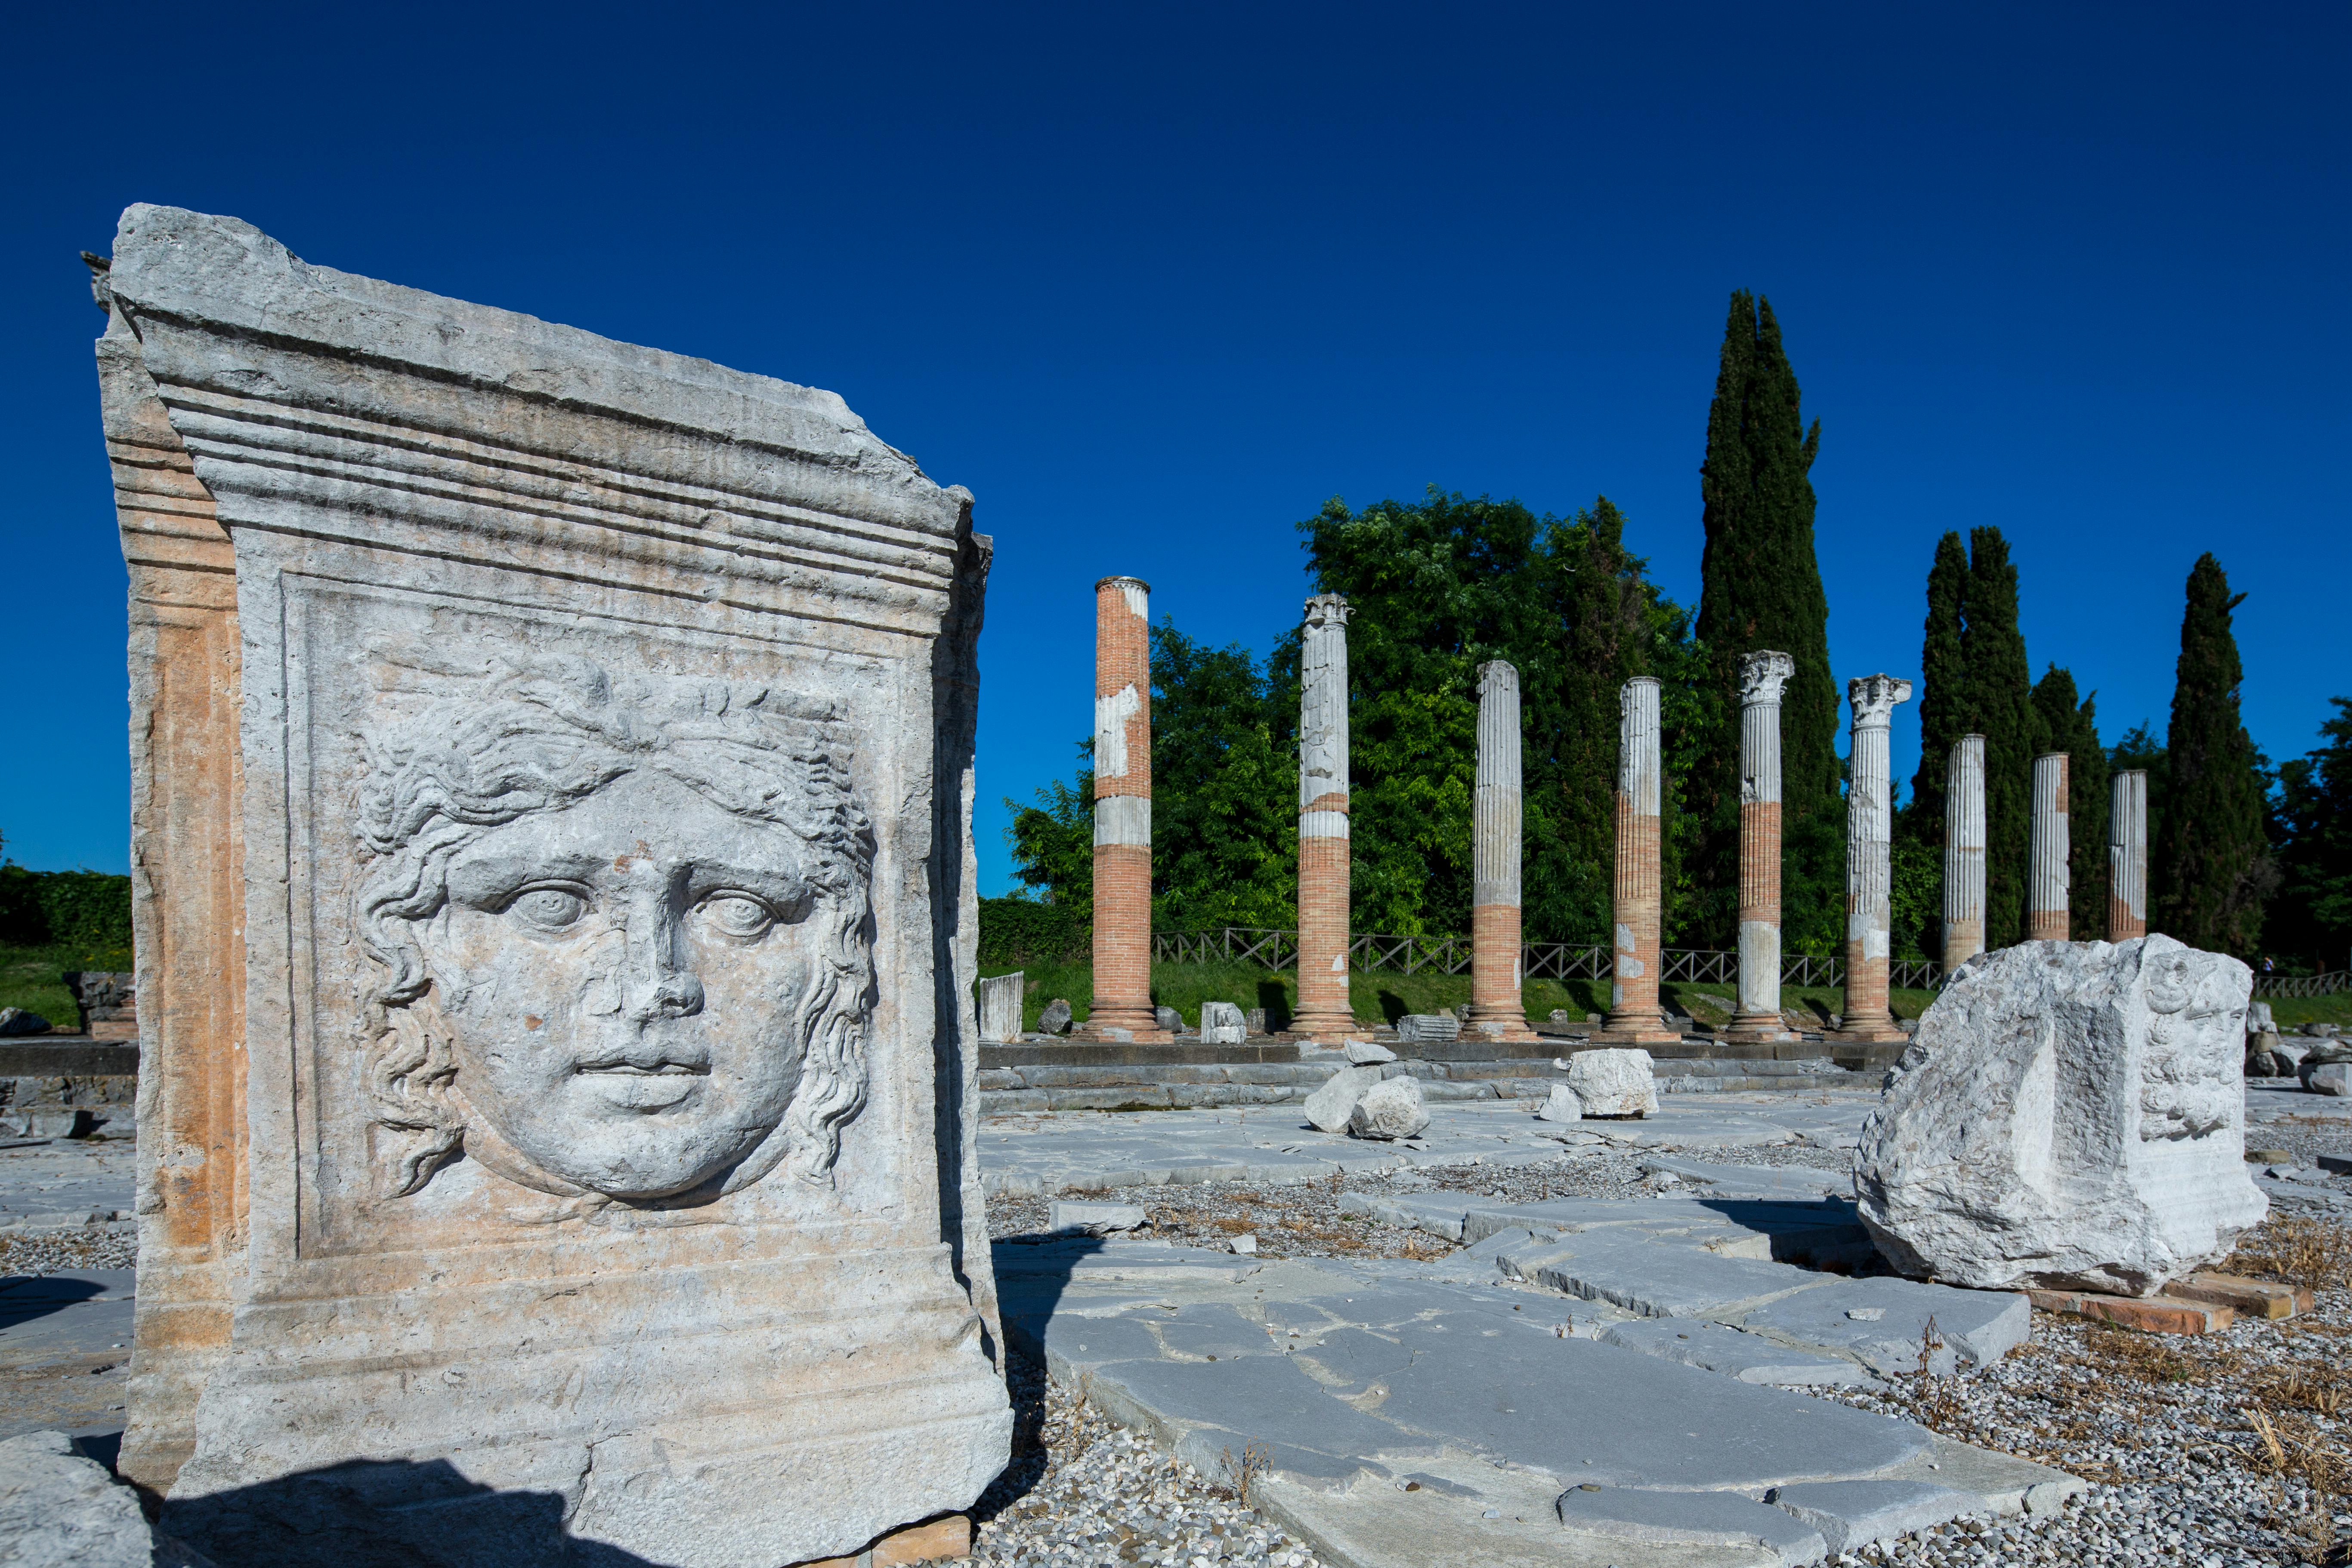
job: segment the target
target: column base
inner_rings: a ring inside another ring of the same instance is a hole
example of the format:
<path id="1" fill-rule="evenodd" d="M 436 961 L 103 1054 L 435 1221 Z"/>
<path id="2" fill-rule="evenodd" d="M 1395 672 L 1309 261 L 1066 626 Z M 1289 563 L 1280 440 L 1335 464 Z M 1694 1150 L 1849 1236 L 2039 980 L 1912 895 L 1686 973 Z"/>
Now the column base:
<path id="1" fill-rule="evenodd" d="M 1594 1044 L 1612 1046 L 1642 1047 L 1655 1044 L 1680 1044 L 1684 1038 L 1682 1033 L 1657 1023 L 1643 1023 L 1612 1019 L 1591 1033 L 1588 1038 Z"/>
<path id="2" fill-rule="evenodd" d="M 1276 1038 L 1292 1041 L 1336 1041 L 1351 1037 L 1369 1040 L 1373 1026 L 1360 1023 L 1349 1014 L 1326 1013 L 1297 1016 L 1292 1019 L 1289 1027 L 1277 1033 Z"/>
<path id="3" fill-rule="evenodd" d="M 1824 1032 L 1824 1041 L 1844 1043 L 1872 1043 L 1907 1042 L 1912 1037 L 1890 1019 L 1885 1022 L 1872 1021 L 1856 1022 L 1838 1030 Z"/>
<path id="4" fill-rule="evenodd" d="M 1084 1024 L 1075 1026 L 1070 1032 L 1070 1039 L 1106 1043 L 1172 1044 L 1174 1034 L 1160 1026 L 1156 1011 L 1148 1006 L 1120 1005 L 1097 1005 Z"/>
<path id="5" fill-rule="evenodd" d="M 1523 1013 L 1516 1016 L 1502 1015 L 1482 1017 L 1475 1015 L 1462 1026 L 1461 1034 L 1464 1037 L 1475 1037 L 1498 1041 L 1523 1042 L 1534 1041 L 1542 1037 L 1528 1025 Z"/>

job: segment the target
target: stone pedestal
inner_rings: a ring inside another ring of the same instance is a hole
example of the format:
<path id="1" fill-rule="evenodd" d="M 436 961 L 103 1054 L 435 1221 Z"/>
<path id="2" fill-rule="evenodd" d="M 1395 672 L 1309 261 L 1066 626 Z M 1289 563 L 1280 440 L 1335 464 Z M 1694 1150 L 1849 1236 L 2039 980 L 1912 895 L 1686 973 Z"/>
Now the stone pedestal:
<path id="1" fill-rule="evenodd" d="M 1891 926 L 1891 716 L 1895 706 L 1911 698 L 1911 683 L 1880 674 L 1849 681 L 1849 699 L 1852 709 L 1849 795 L 1849 858 L 1845 998 L 1841 1028 L 1832 1038 L 1862 1042 L 1905 1039 L 1887 1005 Z"/>
<path id="2" fill-rule="evenodd" d="M 1780 708 L 1785 686 L 1793 674 L 1793 657 L 1782 652 L 1766 651 L 1743 656 L 1740 668 L 1742 692 L 1738 932 L 1739 977 L 1737 1012 L 1720 1038 L 1756 1043 L 1793 1040 L 1800 1037 L 1785 1025 L 1780 1007 L 1781 825 Z"/>
<path id="3" fill-rule="evenodd" d="M 981 979 L 977 987 L 980 1037 L 983 1043 L 1010 1043 L 1021 1039 L 1026 974 L 1021 972 Z"/>
<path id="4" fill-rule="evenodd" d="M 1349 702 L 1346 633 L 1349 607 L 1339 595 L 1318 595 L 1306 601 L 1301 657 L 1302 706 L 1300 729 L 1297 1011 L 1286 1033 L 1292 1037 L 1333 1040 L 1355 1029 L 1349 982 Z"/>
<path id="5" fill-rule="evenodd" d="M 1087 1021 L 1075 1034 L 1089 1039 L 1166 1043 L 1174 1037 L 1158 1020 L 1151 998 L 1151 760 L 1149 584 L 1131 577 L 1107 577 L 1097 584 L 1097 663 L 1095 704 L 1095 830 L 1092 949 L 1093 999 Z"/>
<path id="6" fill-rule="evenodd" d="M 1524 1017 L 1521 969 L 1522 757 L 1520 704 L 1517 668 L 1506 661 L 1491 661 L 1481 666 L 1474 825 L 1473 992 L 1468 1028 L 1475 1034 L 1498 1039 L 1532 1040 L 1537 1037 Z"/>
<path id="7" fill-rule="evenodd" d="M 1679 1033 L 1664 1027 L 1658 1001 L 1661 962 L 1661 794 L 1663 779 L 1659 683 L 1654 678 L 1639 677 L 1626 682 L 1621 691 L 1621 760 L 1615 806 L 1614 953 L 1611 1011 L 1592 1039 L 1612 1044 L 1633 1045 L 1679 1041 Z"/>
<path id="8" fill-rule="evenodd" d="M 305 264 L 245 223 L 143 205 L 126 211 L 102 291 L 101 400 L 132 584 L 133 857 L 142 1023 L 140 1296 L 124 1469 L 164 1494 L 163 1526 L 220 1563 L 301 1531 L 347 1557 L 506 1567 L 592 1552 L 691 1568 L 823 1559 L 971 1504 L 1008 1458 L 1011 1422 L 976 1153 L 975 864 L 970 835 L 977 634 L 989 552 L 961 489 L 940 489 L 828 394 Z"/>
<path id="9" fill-rule="evenodd" d="M 1986 737 L 1969 733 L 1956 742 L 1949 754 L 1946 799 L 1947 840 L 1944 869 L 1942 969 L 1947 975 L 1984 950 L 1987 900 Z"/>
<path id="10" fill-rule="evenodd" d="M 2032 776 L 2032 807 L 2026 940 L 2063 942 L 2069 940 L 2069 915 L 2071 837 L 2069 828 L 2069 754 L 2053 752 L 2035 758 Z"/>
<path id="11" fill-rule="evenodd" d="M 2134 940 L 2147 934 L 2147 773 L 2141 770 L 2119 772 L 2113 776 L 2109 833 L 2110 862 L 2110 894 L 2108 902 L 2107 940 L 2113 943 Z"/>

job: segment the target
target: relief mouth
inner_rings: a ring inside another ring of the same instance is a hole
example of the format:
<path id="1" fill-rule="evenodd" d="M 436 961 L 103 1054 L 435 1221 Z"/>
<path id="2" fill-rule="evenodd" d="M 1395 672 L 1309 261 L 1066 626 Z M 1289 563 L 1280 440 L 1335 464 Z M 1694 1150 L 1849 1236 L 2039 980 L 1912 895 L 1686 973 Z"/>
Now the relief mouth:
<path id="1" fill-rule="evenodd" d="M 599 1100 L 618 1109 L 640 1112 L 653 1112 L 670 1109 L 698 1093 L 709 1070 L 707 1065 L 662 1061 L 649 1065 L 623 1060 L 579 1064 L 574 1072 Z"/>
<path id="2" fill-rule="evenodd" d="M 686 1063 L 664 1060 L 649 1065 L 620 1059 L 608 1061 L 579 1063 L 574 1068 L 576 1073 L 644 1077 L 707 1076 L 710 1069 L 707 1063 Z"/>

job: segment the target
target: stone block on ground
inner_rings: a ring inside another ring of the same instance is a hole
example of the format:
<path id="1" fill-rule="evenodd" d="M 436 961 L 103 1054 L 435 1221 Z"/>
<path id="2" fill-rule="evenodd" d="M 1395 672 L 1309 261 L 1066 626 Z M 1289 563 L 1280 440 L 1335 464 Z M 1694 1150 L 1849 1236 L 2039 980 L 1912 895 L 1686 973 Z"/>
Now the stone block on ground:
<path id="1" fill-rule="evenodd" d="M 1137 1229 L 1149 1223 L 1148 1212 L 1139 1205 L 1090 1201 L 1055 1200 L 1049 1206 L 1048 1228 L 1055 1232 L 1079 1231 L 1097 1236 Z"/>
<path id="2" fill-rule="evenodd" d="M 2034 942 L 1978 957 L 1938 994 L 1863 1132 L 1855 1167 L 1861 1217 L 1899 1273 L 1981 1288 L 2049 1287 L 2144 1296 L 2224 1255 L 2267 1209 L 2243 1163 L 2244 1107 L 2241 1037 L 2252 976 L 2245 964 L 2157 934 L 2122 943 Z"/>
<path id="3" fill-rule="evenodd" d="M 2166 1289 L 2166 1298 L 2199 1303 L 2231 1307 L 2239 1316 L 2273 1320 L 2306 1314 L 2315 1310 L 2315 1294 L 2307 1288 L 2252 1279 L 2217 1272 L 2202 1271 L 2171 1282 Z"/>
<path id="4" fill-rule="evenodd" d="M 1567 1086 L 1575 1092 L 1585 1118 L 1643 1117 L 1655 1114 L 1658 1109 L 1653 1058 L 1647 1050 L 1637 1048 L 1607 1048 L 1578 1052 L 1569 1058 Z"/>
<path id="5" fill-rule="evenodd" d="M 1181 1032 L 1184 1026 L 1181 1013 L 1175 1008 L 1165 1006 L 1157 1006 L 1154 1011 L 1157 1026 L 1171 1035 Z"/>
<path id="6" fill-rule="evenodd" d="M 1453 1013 L 1428 1015 L 1404 1015 L 1396 1021 L 1397 1038 L 1402 1042 L 1419 1043 L 1457 1040 L 1460 1037 L 1461 1020 Z"/>
<path id="7" fill-rule="evenodd" d="M 1389 1141 L 1417 1137 L 1428 1128 L 1431 1119 L 1423 1102 L 1423 1092 L 1419 1079 L 1402 1075 L 1384 1079 L 1363 1094 L 1349 1111 L 1349 1131 L 1358 1138 Z"/>
<path id="8" fill-rule="evenodd" d="M 1238 1045 L 1244 1043 L 1251 1029 L 1248 1021 L 1238 1005 L 1223 1002 L 1207 1002 L 1202 1006 L 1201 1038 L 1204 1044 Z"/>
<path id="9" fill-rule="evenodd" d="M 1306 1120 L 1318 1130 L 1327 1132 L 1343 1132 L 1349 1130 L 1349 1120 L 1359 1100 L 1382 1081 L 1381 1069 L 1378 1066 L 1342 1067 L 1308 1097 L 1303 1108 Z"/>
<path id="10" fill-rule="evenodd" d="M 1582 1103 L 1578 1092 L 1568 1085 L 1556 1083 L 1549 1086 L 1545 1103 L 1536 1113 L 1538 1120 L 1553 1123 L 1570 1123 L 1580 1121 L 1582 1117 Z"/>
<path id="11" fill-rule="evenodd" d="M 1358 1065 L 1375 1065 L 1398 1060 L 1396 1052 L 1374 1042 L 1350 1039 L 1344 1046 L 1343 1054 L 1349 1062 Z"/>
<path id="12" fill-rule="evenodd" d="M 2235 1321 L 2235 1309 L 2227 1305 L 2161 1296 L 2143 1298 L 2089 1292 L 2037 1289 L 2027 1292 L 2032 1305 L 2044 1310 L 2089 1318 L 2145 1332 L 2199 1336 L 2228 1328 Z"/>
<path id="13" fill-rule="evenodd" d="M 1042 1011 L 1039 1023 L 1039 1032 L 1050 1036 L 1066 1035 L 1072 1026 L 1074 1016 L 1072 1005 L 1066 998 L 1054 998 L 1049 1001 Z"/>
<path id="14" fill-rule="evenodd" d="M 2299 1077 L 2305 1089 L 2312 1093 L 2336 1098 L 2352 1098 L 2352 1063 L 2332 1062 L 2315 1064 L 2306 1059 L 2299 1068 Z"/>
<path id="15" fill-rule="evenodd" d="M 1772 1489 L 1766 1500 L 1821 1533 L 1828 1554 L 1834 1557 L 1901 1536 L 1933 1528 L 1984 1508 L 1984 1498 L 1926 1481 L 1874 1479 L 1811 1483 Z"/>
<path id="16" fill-rule="evenodd" d="M 1021 1038 L 1025 978 L 1021 972 L 984 978 L 978 983 L 978 1015 L 982 1041 L 989 1043 L 1014 1043 Z"/>

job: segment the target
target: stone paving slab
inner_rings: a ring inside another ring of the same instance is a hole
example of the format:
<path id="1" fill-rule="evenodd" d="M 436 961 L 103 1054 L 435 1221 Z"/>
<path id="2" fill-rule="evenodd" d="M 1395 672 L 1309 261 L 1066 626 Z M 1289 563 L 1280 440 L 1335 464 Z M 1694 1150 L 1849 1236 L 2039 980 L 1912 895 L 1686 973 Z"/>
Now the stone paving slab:
<path id="1" fill-rule="evenodd" d="M 1654 1119 L 1554 1124 L 1536 1121 L 1532 1103 L 1519 1101 L 1432 1102 L 1430 1128 L 1409 1144 L 1382 1142 L 1318 1131 L 1306 1124 L 1298 1107 L 1289 1105 L 1112 1115 L 1060 1111 L 990 1117 L 980 1135 L 984 1185 L 991 1194 L 1043 1196 L 1066 1191 L 1228 1180 L 1267 1185 L 1294 1184 L 1355 1172 L 1478 1163 L 1503 1165 L 1545 1162 L 1559 1156 L 1562 1144 L 1691 1152 L 1807 1142 L 1828 1148 L 1852 1145 L 1876 1095 L 1849 1090 L 1818 1096 L 1715 1094 L 1698 1103 L 1667 1102 Z"/>
<path id="2" fill-rule="evenodd" d="M 1065 1247 L 998 1244 L 1007 1331 L 1042 1352 L 1053 1374 L 1125 1424 L 1145 1430 L 1207 1474 L 1237 1479 L 1243 1464 L 1258 1467 L 1252 1500 L 1332 1563 L 1375 1568 L 1477 1563 L 1719 1568 L 1820 1560 L 1822 1525 L 1759 1501 L 1771 1489 L 1867 1480 L 1930 1481 L 1961 1494 L 1970 1511 L 2014 1511 L 2035 1488 L 2053 1498 L 2077 1485 L 2058 1471 L 1953 1444 L 1913 1425 L 1763 1384 L 1746 1374 L 1759 1367 L 1862 1376 L 1856 1361 L 1832 1347 L 1796 1348 L 1706 1322 L 1637 1324 L 1619 1310 L 1503 1279 L 1496 1260 L 1515 1246 L 1558 1245 L 1515 1227 L 1438 1265 L 1328 1259 L 1270 1260 L 1234 1280 L 1213 1278 L 1237 1262 L 1227 1254 L 1169 1247 L 1154 1285 L 1040 1268 Z M 1568 1238 L 1781 1279 L 1804 1271 L 1710 1257 L 1692 1242 L 1598 1226 Z M 1707 1347 L 1752 1341 L 1756 1355 L 1684 1358 L 1603 1337 L 1613 1330 L 1703 1333 Z M 1814 1275 L 1817 1290 L 1854 1283 Z"/>
<path id="3" fill-rule="evenodd" d="M 1660 1319 L 1612 1324 L 1601 1334 L 1603 1342 L 1730 1376 L 1743 1382 L 1793 1387 L 1871 1385 L 1877 1380 L 1850 1361 L 1793 1350 L 1767 1338 L 1706 1321 Z"/>
<path id="4" fill-rule="evenodd" d="M 130 1223 L 133 1201 L 135 1156 L 132 1143 L 57 1140 L 0 1150 L 0 1228 L 77 1227 L 94 1223 Z"/>

